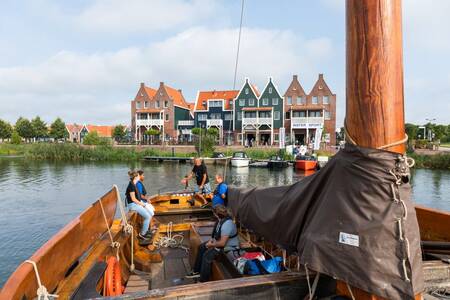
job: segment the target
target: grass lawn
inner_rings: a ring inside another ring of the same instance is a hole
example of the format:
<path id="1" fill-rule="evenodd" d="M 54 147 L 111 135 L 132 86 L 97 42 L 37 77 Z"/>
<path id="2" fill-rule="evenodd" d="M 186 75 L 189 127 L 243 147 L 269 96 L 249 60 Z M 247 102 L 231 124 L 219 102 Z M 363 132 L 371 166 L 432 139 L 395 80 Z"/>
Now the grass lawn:
<path id="1" fill-rule="evenodd" d="M 447 147 L 450 148 L 450 143 L 443 143 L 439 146 L 443 147 Z"/>

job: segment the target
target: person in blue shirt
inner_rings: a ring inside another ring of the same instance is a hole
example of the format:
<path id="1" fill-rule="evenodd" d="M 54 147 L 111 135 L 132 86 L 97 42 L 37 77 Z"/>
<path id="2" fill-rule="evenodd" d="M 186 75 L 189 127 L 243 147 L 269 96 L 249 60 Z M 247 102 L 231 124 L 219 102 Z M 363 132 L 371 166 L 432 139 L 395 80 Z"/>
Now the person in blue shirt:
<path id="1" fill-rule="evenodd" d="M 226 206 L 227 202 L 226 200 L 228 188 L 226 183 L 225 183 L 222 175 L 220 174 L 216 174 L 215 178 L 217 185 L 215 190 L 214 190 L 212 202 L 212 206 L 214 207 L 218 205 L 222 205 Z"/>
<path id="2" fill-rule="evenodd" d="M 143 170 L 139 170 L 137 171 L 139 180 L 137 181 L 136 186 L 139 192 L 141 201 L 144 205 L 145 208 L 148 212 L 150 216 L 150 222 L 154 214 L 154 208 L 152 204 L 151 204 L 144 185 L 143 183 L 145 179 L 144 171 Z M 154 231 L 154 228 L 151 230 Z"/>

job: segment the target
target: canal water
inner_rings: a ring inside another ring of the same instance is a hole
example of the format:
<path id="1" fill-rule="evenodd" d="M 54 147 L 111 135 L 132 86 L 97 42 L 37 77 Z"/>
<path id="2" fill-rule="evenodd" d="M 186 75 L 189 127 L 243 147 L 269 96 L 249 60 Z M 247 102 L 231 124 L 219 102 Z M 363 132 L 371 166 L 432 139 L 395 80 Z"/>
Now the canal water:
<path id="1" fill-rule="evenodd" d="M 161 164 L 148 162 L 136 163 L 71 163 L 28 161 L 22 158 L 0 158 L 0 285 L 1 287 L 20 262 L 26 259 L 54 234 L 116 183 L 123 193 L 128 180 L 127 171 L 131 168 L 142 168 L 146 174 L 146 188 L 150 194 L 184 188 L 180 183 L 181 178 L 190 171 L 192 165 L 169 163 Z M 439 209 L 450 211 L 450 171 L 424 170 L 414 170 L 412 179 L 413 199 L 418 203 Z M 258 168 L 244 169 L 228 168 L 227 173 L 227 181 L 235 186 L 273 186 L 294 183 L 305 176 L 289 168 L 279 171 L 273 171 Z M 224 167 L 208 166 L 209 174 L 224 173 Z"/>

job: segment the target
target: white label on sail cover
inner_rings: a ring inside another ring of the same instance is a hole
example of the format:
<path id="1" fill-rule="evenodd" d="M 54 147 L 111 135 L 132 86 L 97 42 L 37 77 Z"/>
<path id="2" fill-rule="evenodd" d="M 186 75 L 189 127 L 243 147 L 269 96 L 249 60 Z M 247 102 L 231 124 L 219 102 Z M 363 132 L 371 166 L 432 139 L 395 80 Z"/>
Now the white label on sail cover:
<path id="1" fill-rule="evenodd" d="M 339 243 L 340 243 L 352 246 L 359 247 L 359 236 L 357 235 L 340 232 L 339 237 Z"/>

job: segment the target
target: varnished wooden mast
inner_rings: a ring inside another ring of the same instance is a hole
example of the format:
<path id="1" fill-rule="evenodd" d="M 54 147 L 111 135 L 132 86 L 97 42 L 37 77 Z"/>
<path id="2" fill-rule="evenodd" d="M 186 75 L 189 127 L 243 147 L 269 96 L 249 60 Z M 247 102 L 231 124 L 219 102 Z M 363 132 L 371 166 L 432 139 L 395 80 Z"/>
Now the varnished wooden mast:
<path id="1" fill-rule="evenodd" d="M 346 78 L 346 125 L 348 134 L 356 144 L 364 147 L 375 148 L 400 141 L 405 138 L 404 119 L 403 62 L 402 51 L 402 33 L 401 0 L 346 0 L 346 65 L 347 69 Z M 402 144 L 385 149 L 394 152 L 405 153 L 405 145 Z"/>

